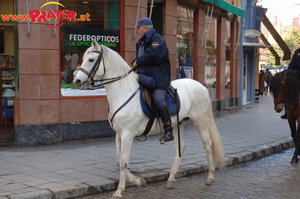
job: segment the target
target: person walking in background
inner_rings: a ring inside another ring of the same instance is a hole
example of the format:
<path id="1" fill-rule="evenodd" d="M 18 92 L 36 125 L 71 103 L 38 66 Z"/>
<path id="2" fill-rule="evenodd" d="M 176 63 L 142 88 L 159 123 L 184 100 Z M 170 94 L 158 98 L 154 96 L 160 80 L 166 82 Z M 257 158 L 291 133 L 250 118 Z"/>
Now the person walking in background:
<path id="1" fill-rule="evenodd" d="M 167 107 L 165 98 L 167 90 L 170 86 L 171 78 L 171 74 L 170 70 L 171 66 L 169 59 L 169 53 L 168 48 L 165 41 L 161 35 L 157 34 L 153 27 L 152 20 L 148 18 L 143 18 L 138 21 L 138 25 L 133 26 L 138 28 L 136 30 L 141 39 L 136 43 L 136 59 L 132 63 L 133 67 L 137 67 L 138 79 L 139 83 L 150 90 L 156 107 L 159 115 L 162 119 L 164 130 L 164 135 L 160 139 L 160 141 L 168 142 L 173 140 L 174 138 L 172 131 L 173 130 L 170 116 L 169 111 Z"/>
<path id="2" fill-rule="evenodd" d="M 265 74 L 263 70 L 260 70 L 259 77 L 259 94 L 261 97 L 264 93 L 265 89 L 265 83 L 267 79 Z"/>
<path id="3" fill-rule="evenodd" d="M 266 76 L 267 80 L 266 78 L 267 86 L 267 90 L 266 88 L 267 92 L 269 89 L 269 85 L 271 80 L 273 76 L 273 74 L 268 70 L 270 69 L 266 69 Z"/>

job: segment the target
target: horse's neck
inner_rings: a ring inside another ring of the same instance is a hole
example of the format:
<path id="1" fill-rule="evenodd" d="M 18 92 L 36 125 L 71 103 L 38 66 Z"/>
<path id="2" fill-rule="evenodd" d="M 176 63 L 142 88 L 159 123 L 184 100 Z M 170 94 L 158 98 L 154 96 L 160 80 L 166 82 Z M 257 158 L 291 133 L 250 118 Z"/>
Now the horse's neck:
<path id="1" fill-rule="evenodd" d="M 105 87 L 107 98 L 109 103 L 110 109 L 115 109 L 122 105 L 139 87 L 139 85 L 137 81 L 137 74 L 133 72 L 131 72 L 131 73 L 119 80 L 105 85 Z M 120 57 L 121 58 L 111 58 L 112 61 L 108 61 L 105 63 L 107 68 L 107 72 L 103 77 L 103 79 L 107 79 L 126 75 L 131 69 L 127 63 Z"/>

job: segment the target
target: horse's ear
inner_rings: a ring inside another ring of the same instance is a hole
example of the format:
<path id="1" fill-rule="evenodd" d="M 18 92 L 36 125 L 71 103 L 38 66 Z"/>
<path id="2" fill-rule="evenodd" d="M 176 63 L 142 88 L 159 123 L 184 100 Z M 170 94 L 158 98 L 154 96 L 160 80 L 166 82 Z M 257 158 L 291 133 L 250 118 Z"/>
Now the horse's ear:
<path id="1" fill-rule="evenodd" d="M 281 82 L 281 84 L 285 84 L 286 80 L 286 71 L 283 76 L 283 78 Z"/>
<path id="2" fill-rule="evenodd" d="M 99 45 L 95 39 L 92 39 L 92 46 L 97 49 L 99 49 Z"/>

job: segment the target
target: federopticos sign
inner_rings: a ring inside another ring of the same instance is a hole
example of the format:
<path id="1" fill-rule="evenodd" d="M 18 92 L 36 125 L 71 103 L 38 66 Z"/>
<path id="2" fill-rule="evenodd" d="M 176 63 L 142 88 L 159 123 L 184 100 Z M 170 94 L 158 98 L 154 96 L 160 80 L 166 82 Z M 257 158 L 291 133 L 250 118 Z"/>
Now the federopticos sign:
<path id="1" fill-rule="evenodd" d="M 61 30 L 62 30 L 62 36 L 61 45 L 63 51 L 75 52 L 85 52 L 87 48 L 91 46 L 92 39 L 95 39 L 98 43 L 98 44 L 107 46 L 118 52 L 119 52 L 120 48 L 119 43 L 120 45 L 120 30 L 118 29 L 109 29 L 93 28 L 89 28 L 83 27 L 85 28 L 77 27 L 68 27 L 64 26 Z"/>

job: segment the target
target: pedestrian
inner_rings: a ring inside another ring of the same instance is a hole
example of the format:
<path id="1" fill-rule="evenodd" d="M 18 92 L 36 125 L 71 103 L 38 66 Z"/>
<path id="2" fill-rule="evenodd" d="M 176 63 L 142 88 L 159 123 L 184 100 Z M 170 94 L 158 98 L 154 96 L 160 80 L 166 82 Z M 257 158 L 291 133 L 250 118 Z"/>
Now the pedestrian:
<path id="1" fill-rule="evenodd" d="M 267 92 L 269 89 L 269 85 L 271 80 L 273 76 L 273 74 L 268 70 L 270 69 L 266 69 L 266 75 L 267 81 L 266 79 L 267 85 Z"/>
<path id="2" fill-rule="evenodd" d="M 267 79 L 265 74 L 263 70 L 260 70 L 259 77 L 259 94 L 261 97 L 264 93 L 265 89 L 266 78 Z"/>
<path id="3" fill-rule="evenodd" d="M 171 76 L 171 71 L 170 73 L 171 65 L 169 59 L 169 53 L 168 48 L 165 41 L 162 36 L 157 33 L 153 27 L 152 19 L 147 18 L 143 18 L 138 21 L 138 24 L 132 27 L 137 27 L 136 30 L 140 38 L 136 45 L 136 58 L 132 62 L 133 67 L 137 67 L 136 71 L 138 74 L 138 80 L 141 85 L 144 86 L 150 90 L 152 95 L 154 104 L 156 107 L 158 114 L 161 118 L 163 123 L 164 131 L 164 135 L 160 139 L 160 141 L 168 142 L 173 140 L 174 138 L 172 130 L 173 130 L 169 110 L 167 109 L 165 97 L 167 92 L 167 90 L 170 86 Z"/>

